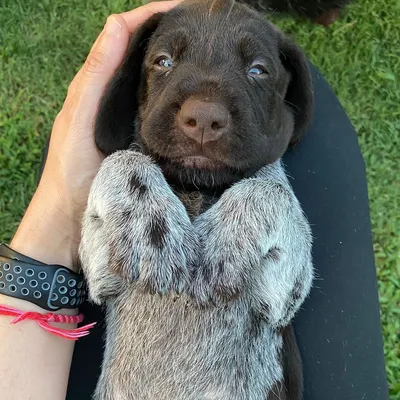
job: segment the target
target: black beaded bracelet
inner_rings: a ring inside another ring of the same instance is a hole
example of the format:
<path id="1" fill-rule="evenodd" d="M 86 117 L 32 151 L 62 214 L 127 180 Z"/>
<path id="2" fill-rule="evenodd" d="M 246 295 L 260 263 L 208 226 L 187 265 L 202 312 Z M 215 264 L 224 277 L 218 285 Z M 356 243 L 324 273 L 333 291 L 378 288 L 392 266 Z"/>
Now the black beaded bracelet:
<path id="1" fill-rule="evenodd" d="M 87 291 L 83 275 L 78 274 L 63 266 L 59 265 L 49 265 L 25 256 L 13 250 L 4 244 L 0 244 L 0 294 L 29 301 L 47 310 L 54 311 L 64 308 L 69 309 L 78 308 L 86 299 L 87 295 Z"/>

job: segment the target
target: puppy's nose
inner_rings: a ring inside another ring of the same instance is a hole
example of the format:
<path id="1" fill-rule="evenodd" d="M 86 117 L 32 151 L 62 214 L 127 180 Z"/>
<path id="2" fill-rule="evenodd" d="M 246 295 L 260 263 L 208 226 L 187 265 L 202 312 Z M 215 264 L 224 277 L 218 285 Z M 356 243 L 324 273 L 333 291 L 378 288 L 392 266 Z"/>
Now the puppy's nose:
<path id="1" fill-rule="evenodd" d="M 205 143 L 218 140 L 228 129 L 229 121 L 229 113 L 227 108 L 220 102 L 212 102 L 189 98 L 189 99 L 184 102 L 178 115 L 178 125 L 182 130 L 184 134 L 200 143 Z"/>

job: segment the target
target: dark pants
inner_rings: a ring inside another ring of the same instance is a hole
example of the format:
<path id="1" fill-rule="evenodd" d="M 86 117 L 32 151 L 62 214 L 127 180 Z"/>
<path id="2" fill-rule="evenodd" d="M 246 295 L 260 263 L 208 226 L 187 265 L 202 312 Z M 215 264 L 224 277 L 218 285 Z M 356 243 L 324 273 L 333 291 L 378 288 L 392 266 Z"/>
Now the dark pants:
<path id="1" fill-rule="evenodd" d="M 375 266 L 372 245 L 365 168 L 357 140 L 357 135 L 333 92 L 320 74 L 313 68 L 316 103 L 314 122 L 311 130 L 299 146 L 285 155 L 284 160 L 295 191 L 312 226 L 314 237 L 314 263 L 317 275 L 312 292 L 296 318 L 294 324 L 304 364 L 305 390 L 304 400 L 386 400 L 388 395 L 383 353 Z M 99 321 L 98 325 L 87 338 L 80 339 L 76 345 L 72 366 L 68 396 L 69 400 L 88 400 L 95 387 L 101 364 L 103 350 L 104 314 L 97 308 L 87 304 L 81 308 L 88 322 Z"/>

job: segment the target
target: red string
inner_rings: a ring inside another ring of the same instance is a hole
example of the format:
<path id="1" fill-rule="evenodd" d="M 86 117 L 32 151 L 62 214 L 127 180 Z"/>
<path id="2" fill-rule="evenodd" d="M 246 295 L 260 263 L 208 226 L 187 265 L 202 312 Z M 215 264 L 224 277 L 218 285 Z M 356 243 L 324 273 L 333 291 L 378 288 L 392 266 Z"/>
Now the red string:
<path id="1" fill-rule="evenodd" d="M 24 320 L 35 320 L 39 326 L 51 333 L 66 339 L 75 340 L 89 334 L 89 330 L 96 324 L 96 322 L 77 328 L 69 330 L 53 326 L 48 323 L 53 322 L 71 324 L 77 324 L 83 321 L 84 317 L 83 314 L 75 315 L 77 316 L 48 313 L 44 314 L 36 312 L 24 312 L 4 305 L 0 305 L 0 315 L 12 316 L 16 317 L 11 322 L 11 324 L 15 324 Z"/>

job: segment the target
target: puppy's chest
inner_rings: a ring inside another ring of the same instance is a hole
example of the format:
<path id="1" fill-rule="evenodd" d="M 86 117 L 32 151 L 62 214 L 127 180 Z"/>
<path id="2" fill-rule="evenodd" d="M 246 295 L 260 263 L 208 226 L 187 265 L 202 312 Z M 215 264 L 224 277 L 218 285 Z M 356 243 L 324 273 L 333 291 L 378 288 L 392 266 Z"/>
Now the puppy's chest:
<path id="1" fill-rule="evenodd" d="M 194 220 L 197 216 L 201 214 L 207 210 L 218 201 L 222 193 L 220 189 L 203 190 L 197 189 L 190 190 L 183 188 L 172 186 L 173 190 L 185 207 L 191 220 Z"/>

